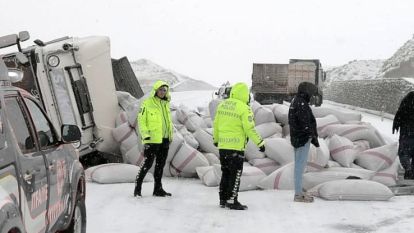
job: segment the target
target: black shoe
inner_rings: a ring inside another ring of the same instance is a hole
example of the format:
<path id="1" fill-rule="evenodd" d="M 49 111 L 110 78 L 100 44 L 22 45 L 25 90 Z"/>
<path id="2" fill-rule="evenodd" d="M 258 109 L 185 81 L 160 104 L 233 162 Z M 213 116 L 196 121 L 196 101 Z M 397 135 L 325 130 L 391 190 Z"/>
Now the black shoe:
<path id="1" fill-rule="evenodd" d="M 172 194 L 167 192 L 161 188 L 162 189 L 154 190 L 153 195 L 154 196 L 164 197 L 168 196 L 172 196 Z"/>
<path id="2" fill-rule="evenodd" d="M 220 200 L 220 206 L 221 208 L 225 208 L 226 204 L 226 200 Z"/>
<path id="3" fill-rule="evenodd" d="M 141 187 L 139 186 L 135 186 L 134 193 L 134 197 L 141 196 L 139 197 L 143 196 L 141 194 Z"/>
<path id="4" fill-rule="evenodd" d="M 406 172 L 405 170 L 404 179 L 405 180 L 412 180 L 414 178 L 414 174 L 412 170 L 407 170 Z"/>
<path id="5" fill-rule="evenodd" d="M 244 210 L 248 209 L 247 205 L 243 205 L 239 202 L 237 200 L 235 201 L 233 202 L 235 203 L 228 203 L 227 201 L 226 206 L 226 207 L 233 210 Z"/>

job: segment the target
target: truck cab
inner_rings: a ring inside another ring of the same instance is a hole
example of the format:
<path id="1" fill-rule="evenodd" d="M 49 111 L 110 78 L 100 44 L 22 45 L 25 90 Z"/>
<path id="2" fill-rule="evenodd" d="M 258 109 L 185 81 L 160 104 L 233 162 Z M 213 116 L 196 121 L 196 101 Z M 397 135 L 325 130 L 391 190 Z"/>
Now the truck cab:
<path id="1" fill-rule="evenodd" d="M 79 141 L 81 136 L 79 128 L 75 125 L 63 124 L 58 133 L 37 99 L 25 90 L 12 86 L 12 81 L 10 77 L 20 77 L 10 75 L 2 59 L 0 59 L 0 203 L 0 232 L 54 232 L 66 230 L 73 232 L 86 232 L 85 185 L 84 171 L 79 159 L 79 153 L 71 143 Z"/>

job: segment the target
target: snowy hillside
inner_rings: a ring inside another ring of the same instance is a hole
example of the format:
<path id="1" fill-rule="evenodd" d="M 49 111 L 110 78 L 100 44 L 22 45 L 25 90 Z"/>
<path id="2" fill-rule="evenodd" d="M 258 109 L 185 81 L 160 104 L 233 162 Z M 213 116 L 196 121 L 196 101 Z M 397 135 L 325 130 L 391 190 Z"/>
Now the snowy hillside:
<path id="1" fill-rule="evenodd" d="M 158 80 L 162 80 L 167 82 L 172 87 L 174 91 L 204 90 L 213 90 L 217 89 L 217 88 L 203 81 L 193 79 L 184 75 L 180 74 L 176 72 L 165 68 L 149 60 L 145 59 L 141 59 L 130 63 L 133 69 L 144 92 L 145 93 L 149 91 L 154 83 Z"/>
<path id="2" fill-rule="evenodd" d="M 370 79 L 374 79 L 378 76 L 381 69 L 384 63 L 384 60 L 355 60 L 348 63 L 342 66 L 332 68 L 327 70 L 327 82 L 338 81 L 353 80 Z"/>
<path id="3" fill-rule="evenodd" d="M 381 70 L 382 75 L 388 76 L 387 75 L 387 73 L 395 73 L 395 71 L 400 70 L 399 72 L 405 73 L 407 74 L 407 71 L 412 71 L 408 73 L 409 74 L 411 74 L 410 78 L 414 76 L 413 70 L 414 64 L 413 66 L 414 56 L 414 38 L 408 40 L 405 44 L 396 51 L 392 57 L 385 61 L 383 66 Z M 407 76 L 407 75 L 403 75 L 403 76 Z"/>

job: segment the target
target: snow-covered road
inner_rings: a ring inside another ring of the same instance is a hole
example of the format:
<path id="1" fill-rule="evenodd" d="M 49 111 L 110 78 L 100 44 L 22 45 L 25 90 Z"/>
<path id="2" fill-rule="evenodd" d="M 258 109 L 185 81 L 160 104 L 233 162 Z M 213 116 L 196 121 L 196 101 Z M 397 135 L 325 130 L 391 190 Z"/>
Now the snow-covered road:
<path id="1" fill-rule="evenodd" d="M 399 196 L 385 202 L 345 201 L 327 201 L 317 198 L 313 204 L 293 203 L 293 191 L 267 190 L 260 190 L 243 192 L 239 193 L 239 200 L 250 207 L 247 211 L 235 211 L 219 208 L 218 203 L 218 187 L 205 187 L 199 179 L 169 178 L 163 178 L 164 188 L 174 195 L 168 198 L 152 197 L 153 182 L 143 184 L 143 198 L 134 198 L 132 194 L 134 183 L 103 185 L 92 183 L 87 183 L 87 196 L 86 200 L 88 221 L 87 226 L 87 232 L 97 233 L 148 232 L 190 233 L 197 232 L 213 233 L 288 232 L 308 233 L 363 232 L 381 232 L 385 233 L 414 232 L 414 196 Z M 203 91 L 173 93 L 172 99 L 175 104 L 182 103 L 190 108 L 194 108 L 201 105 L 206 105 L 211 98 L 211 92 Z M 373 125 L 390 141 L 396 141 L 399 136 L 391 134 L 392 121 L 388 119 L 381 120 L 379 116 L 363 113 L 363 121 L 369 122 Z"/>

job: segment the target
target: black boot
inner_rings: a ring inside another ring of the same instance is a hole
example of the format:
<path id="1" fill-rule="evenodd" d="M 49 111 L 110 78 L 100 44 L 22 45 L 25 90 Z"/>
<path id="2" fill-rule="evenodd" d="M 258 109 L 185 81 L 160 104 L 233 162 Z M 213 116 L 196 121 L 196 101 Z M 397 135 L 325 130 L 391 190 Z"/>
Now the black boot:
<path id="1" fill-rule="evenodd" d="M 248 209 L 247 205 L 244 205 L 237 201 L 239 200 L 235 199 L 233 203 L 229 202 L 226 203 L 226 207 L 233 210 L 244 210 Z"/>
<path id="2" fill-rule="evenodd" d="M 140 196 L 141 197 L 142 197 L 141 192 L 141 185 L 136 185 L 134 191 L 134 197 Z"/>
<path id="3" fill-rule="evenodd" d="M 158 188 L 160 189 L 155 189 L 153 193 L 153 196 L 157 196 L 161 197 L 172 196 L 172 194 L 167 192 L 164 190 L 162 189 L 164 188 Z"/>

